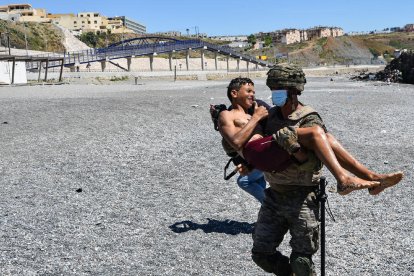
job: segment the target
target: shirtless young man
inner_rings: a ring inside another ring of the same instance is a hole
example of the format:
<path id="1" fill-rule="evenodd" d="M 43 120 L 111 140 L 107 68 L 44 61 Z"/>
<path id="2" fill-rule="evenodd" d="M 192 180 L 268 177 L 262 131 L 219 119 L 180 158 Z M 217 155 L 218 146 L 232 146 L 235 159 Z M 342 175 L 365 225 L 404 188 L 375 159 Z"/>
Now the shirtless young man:
<path id="1" fill-rule="evenodd" d="M 398 183 L 403 176 L 402 172 L 387 174 L 379 174 L 371 171 L 364 166 L 359 162 L 348 152 L 343 147 L 331 134 L 327 133 L 320 126 L 311 126 L 313 127 L 297 128 L 297 139 L 303 147 L 298 150 L 298 148 L 286 148 L 298 161 L 302 162 L 306 161 L 308 157 L 305 149 L 314 151 L 317 156 L 328 168 L 337 180 L 338 194 L 345 195 L 355 190 L 370 188 L 370 194 L 377 195 L 385 189 Z M 255 130 L 260 121 L 268 116 L 268 112 L 267 108 L 255 106 L 253 115 L 248 115 L 247 110 L 253 106 L 255 102 L 254 94 L 255 96 L 254 84 L 249 78 L 236 78 L 231 81 L 228 88 L 227 95 L 233 107 L 231 111 L 225 111 L 221 112 L 219 117 L 220 133 L 229 145 L 243 156 L 246 146 L 249 141 L 253 141 L 263 137 L 259 134 L 255 133 Z M 291 158 L 287 155 L 285 151 L 280 152 L 280 148 L 273 153 L 279 157 L 271 162 L 278 162 L 276 167 L 286 162 L 291 162 Z M 347 170 L 357 176 L 350 176 L 346 170 Z M 266 159 L 261 162 L 268 162 Z M 289 145 L 295 145 L 294 142 Z M 275 150 L 274 146 L 271 147 Z"/>

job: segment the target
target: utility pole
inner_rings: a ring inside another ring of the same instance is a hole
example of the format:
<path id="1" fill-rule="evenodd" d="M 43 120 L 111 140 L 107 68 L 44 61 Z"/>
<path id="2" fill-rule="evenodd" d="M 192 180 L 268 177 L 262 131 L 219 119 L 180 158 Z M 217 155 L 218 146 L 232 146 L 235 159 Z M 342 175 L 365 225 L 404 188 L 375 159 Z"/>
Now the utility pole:
<path id="1" fill-rule="evenodd" d="M 26 49 L 26 56 L 28 56 L 28 48 L 27 37 L 26 22 L 23 22 L 24 30 L 25 43 Z"/>
<path id="2" fill-rule="evenodd" d="M 10 36 L 9 32 L 6 32 L 7 38 L 7 42 L 9 53 L 9 57 L 11 55 L 10 42 Z"/>
<path id="3" fill-rule="evenodd" d="M 194 27 L 195 33 L 195 35 L 198 39 L 199 35 L 198 26 L 196 26 Z"/>

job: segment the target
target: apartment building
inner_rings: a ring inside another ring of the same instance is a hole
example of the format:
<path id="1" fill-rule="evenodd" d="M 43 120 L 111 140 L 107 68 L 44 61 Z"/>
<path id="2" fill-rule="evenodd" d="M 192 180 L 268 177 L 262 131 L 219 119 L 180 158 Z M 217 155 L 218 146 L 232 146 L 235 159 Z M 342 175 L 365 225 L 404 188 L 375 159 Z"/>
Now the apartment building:
<path id="1" fill-rule="evenodd" d="M 404 26 L 404 30 L 407 32 L 414 32 L 414 24 L 407 24 Z"/>
<path id="2" fill-rule="evenodd" d="M 48 14 L 48 18 L 52 19 L 52 22 L 74 32 L 83 32 L 106 33 L 134 33 L 134 31 L 125 26 L 125 25 L 121 18 L 108 18 L 104 16 L 97 12 L 84 12 L 76 14 Z"/>
<path id="3" fill-rule="evenodd" d="M 304 30 L 292 29 L 287 29 L 279 30 L 271 32 L 261 32 L 254 35 L 258 38 L 263 41 L 264 41 L 266 37 L 270 36 L 272 38 L 272 42 L 275 43 L 290 44 L 310 40 L 315 38 L 330 37 L 335 37 L 344 35 L 342 28 L 332 27 L 322 27 L 318 26 L 320 27 L 316 27 L 309 29 Z"/>
<path id="4" fill-rule="evenodd" d="M 316 27 L 309 29 L 306 30 L 309 39 L 317 38 L 330 37 L 334 37 L 343 36 L 343 34 L 344 34 L 342 29 L 337 27 L 327 27 L 320 26 Z"/>
<path id="5" fill-rule="evenodd" d="M 46 22 L 51 22 L 58 25 L 75 32 L 92 32 L 96 33 L 100 32 L 123 33 L 133 33 L 146 34 L 146 26 L 136 21 L 130 19 L 123 16 L 111 18 L 106 17 L 97 12 L 81 12 L 76 15 L 72 13 L 64 14 L 47 14 L 46 9 L 35 9 L 29 4 L 10 4 L 8 5 L 0 6 L 0 19 L 15 21 Z"/>
<path id="6" fill-rule="evenodd" d="M 25 22 L 31 21 L 32 22 L 50 22 L 50 19 L 47 18 L 46 11 L 45 9 L 37 9 L 33 8 L 30 4 L 10 4 L 8 5 L 0 6 L 0 19 L 16 21 Z"/>
<path id="7" fill-rule="evenodd" d="M 140 34 L 145 34 L 146 32 L 146 26 L 138 22 L 124 16 L 119 16 L 110 18 L 107 19 L 114 20 L 121 20 L 125 28 L 131 30 L 135 33 Z"/>
<path id="8" fill-rule="evenodd" d="M 222 41 L 237 42 L 244 42 L 248 40 L 248 37 L 244 35 L 240 35 L 236 36 L 210 36 L 209 38 L 216 40 Z"/>

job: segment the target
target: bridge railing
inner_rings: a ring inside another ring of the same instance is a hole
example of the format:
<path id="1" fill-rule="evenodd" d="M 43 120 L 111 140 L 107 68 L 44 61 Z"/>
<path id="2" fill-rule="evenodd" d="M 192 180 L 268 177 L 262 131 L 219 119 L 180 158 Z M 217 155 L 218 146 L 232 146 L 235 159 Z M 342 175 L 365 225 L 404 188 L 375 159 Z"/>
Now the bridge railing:
<path id="1" fill-rule="evenodd" d="M 190 49 L 197 49 L 204 48 L 227 55 L 240 58 L 244 60 L 259 64 L 263 66 L 269 66 L 269 63 L 261 60 L 258 60 L 254 57 L 238 52 L 227 46 L 221 46 L 199 40 L 183 40 L 185 41 L 180 41 L 160 43 L 161 42 L 156 43 L 136 45 L 122 45 L 114 47 L 91 49 L 73 52 L 47 54 L 43 55 L 38 55 L 35 57 L 53 58 L 57 57 L 64 58 L 64 63 L 66 66 L 71 65 L 89 63 L 135 56 L 153 55 L 155 53 L 169 53 L 175 51 L 182 51 Z M 27 62 L 27 69 L 34 69 L 38 68 L 39 64 L 38 62 Z M 47 65 L 50 67 L 55 67 L 61 65 L 59 61 L 52 61 Z"/>

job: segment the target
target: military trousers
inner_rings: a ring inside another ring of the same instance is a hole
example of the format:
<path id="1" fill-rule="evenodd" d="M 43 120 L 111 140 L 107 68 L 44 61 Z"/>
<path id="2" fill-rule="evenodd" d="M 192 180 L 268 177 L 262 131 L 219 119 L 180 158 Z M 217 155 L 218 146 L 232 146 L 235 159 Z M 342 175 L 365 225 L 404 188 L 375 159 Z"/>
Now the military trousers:
<path id="1" fill-rule="evenodd" d="M 291 236 L 290 245 L 293 253 L 311 256 L 318 251 L 319 243 L 319 207 L 313 187 L 300 187 L 299 190 L 281 193 L 269 188 L 265 189 L 265 199 L 260 209 L 253 236 L 253 247 L 252 252 L 263 254 L 273 254 L 282 241 L 286 233 L 289 231 Z"/>

